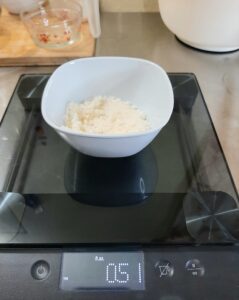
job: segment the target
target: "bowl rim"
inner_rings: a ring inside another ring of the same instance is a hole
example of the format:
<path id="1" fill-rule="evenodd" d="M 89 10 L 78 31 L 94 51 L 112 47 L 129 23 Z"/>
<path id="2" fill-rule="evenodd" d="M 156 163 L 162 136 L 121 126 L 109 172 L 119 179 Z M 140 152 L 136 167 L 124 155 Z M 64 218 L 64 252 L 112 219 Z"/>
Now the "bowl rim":
<path id="1" fill-rule="evenodd" d="M 71 60 L 65 63 L 60 66 L 53 72 L 48 81 L 43 92 L 41 104 L 41 112 L 42 116 L 46 123 L 56 130 L 62 133 L 75 136 L 87 138 L 104 138 L 108 139 L 117 138 L 128 138 L 144 136 L 150 134 L 154 133 L 160 130 L 167 124 L 171 117 L 173 111 L 174 105 L 174 94 L 173 90 L 172 85 L 166 72 L 160 65 L 151 61 L 145 59 L 133 57 L 113 56 L 98 56 L 92 57 L 82 58 Z M 165 120 L 161 125 L 142 132 L 129 133 L 123 134 L 106 134 L 86 133 L 77 131 L 69 128 L 64 125 L 59 126 L 49 119 L 45 110 L 45 105 L 47 97 L 48 92 L 51 88 L 52 82 L 57 73 L 69 65 L 79 63 L 83 61 L 92 61 L 94 60 L 132 60 L 136 61 L 150 65 L 159 69 L 163 75 L 163 76 L 168 87 L 169 95 L 168 99 L 170 99 L 170 108 L 168 116 Z"/>

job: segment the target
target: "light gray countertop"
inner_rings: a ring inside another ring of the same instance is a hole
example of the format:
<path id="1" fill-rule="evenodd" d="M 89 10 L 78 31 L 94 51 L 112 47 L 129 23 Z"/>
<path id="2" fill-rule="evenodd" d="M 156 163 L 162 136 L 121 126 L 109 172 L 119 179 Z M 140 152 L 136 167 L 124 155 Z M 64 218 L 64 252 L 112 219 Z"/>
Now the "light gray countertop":
<path id="1" fill-rule="evenodd" d="M 239 51 L 227 54 L 210 54 L 194 50 L 181 44 L 169 30 L 164 25 L 159 14 L 155 13 L 115 14 L 104 14 L 102 21 L 102 36 L 97 44 L 96 55 L 113 55 L 138 57 L 148 59 L 159 64 L 168 72 L 187 72 L 194 73 L 198 80 L 208 107 L 232 174 L 238 190 L 239 190 L 239 83 Z"/>
<path id="2" fill-rule="evenodd" d="M 168 72 L 189 72 L 195 74 L 200 85 L 222 146 L 238 191 L 239 189 L 239 80 L 239 52 L 224 54 L 210 54 L 196 51 L 181 44 L 168 30 L 164 25 L 158 13 L 102 13 L 102 35 L 97 42 L 96 51 L 96 56 L 123 56 L 138 57 L 148 59 L 159 64 Z M 48 68 L 44 67 L 17 67 L 15 68 L 0 68 L 0 116 L 4 110 L 19 77 L 22 73 L 50 72 L 54 70 L 53 66 Z"/>

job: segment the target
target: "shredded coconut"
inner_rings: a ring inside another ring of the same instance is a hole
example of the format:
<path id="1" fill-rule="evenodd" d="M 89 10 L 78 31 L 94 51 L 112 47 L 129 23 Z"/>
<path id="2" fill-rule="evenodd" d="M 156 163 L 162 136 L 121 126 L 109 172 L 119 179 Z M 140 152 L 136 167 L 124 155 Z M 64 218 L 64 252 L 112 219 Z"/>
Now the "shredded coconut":
<path id="1" fill-rule="evenodd" d="M 106 134 L 122 134 L 143 132 L 150 129 L 150 124 L 146 117 L 146 115 L 136 107 L 128 102 L 115 97 L 97 96 L 81 103 L 71 102 L 67 105 L 65 117 L 65 126 L 72 129 L 83 133 Z"/>

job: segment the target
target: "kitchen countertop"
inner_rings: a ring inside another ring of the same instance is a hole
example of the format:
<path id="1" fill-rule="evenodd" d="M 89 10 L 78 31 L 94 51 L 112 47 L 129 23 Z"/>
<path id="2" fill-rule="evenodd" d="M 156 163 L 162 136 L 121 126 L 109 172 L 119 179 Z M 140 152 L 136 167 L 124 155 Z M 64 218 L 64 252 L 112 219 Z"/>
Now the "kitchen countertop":
<path id="1" fill-rule="evenodd" d="M 194 73 L 198 80 L 208 107 L 233 177 L 238 191 L 239 191 L 239 156 L 238 152 L 239 142 L 239 52 L 227 54 L 210 54 L 193 50 L 181 44 L 174 36 L 164 25 L 158 13 L 102 13 L 102 35 L 97 42 L 96 51 L 96 55 L 105 56 L 112 55 L 138 57 L 148 59 L 159 64 L 168 72 L 187 72 Z M 24 73 L 45 73 L 54 71 L 54 67 L 12 67 L 10 68 L 0 68 L 0 117 L 3 112 L 20 75 Z"/>

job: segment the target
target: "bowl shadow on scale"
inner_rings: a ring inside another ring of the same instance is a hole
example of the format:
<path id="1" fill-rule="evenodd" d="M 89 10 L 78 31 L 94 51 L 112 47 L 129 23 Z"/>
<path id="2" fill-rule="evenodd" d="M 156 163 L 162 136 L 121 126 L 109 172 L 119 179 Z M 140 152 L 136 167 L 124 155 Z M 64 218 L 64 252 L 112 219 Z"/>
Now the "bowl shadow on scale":
<path id="1" fill-rule="evenodd" d="M 150 147 L 147 147 L 139 153 L 130 157 L 118 158 L 101 158 L 88 156 L 76 151 L 72 149 L 69 154 L 66 161 L 64 175 L 65 188 L 69 195 L 74 199 L 85 204 L 97 206 L 109 206 L 114 207 L 121 206 L 125 206 L 137 204 L 144 202 L 154 192 L 158 178 L 158 172 L 157 163 L 152 150 Z"/>
<path id="2" fill-rule="evenodd" d="M 137 154 L 129 157 L 121 158 L 97 158 L 84 155 L 72 149 L 69 154 L 66 161 L 64 175 L 65 188 L 70 197 L 79 203 L 79 213 L 88 216 L 92 221 L 92 228 L 94 228 L 94 233 L 88 234 L 99 235 L 103 241 L 108 240 L 121 241 L 133 243 L 146 243 L 157 242 L 166 238 L 170 233 L 175 219 L 182 207 L 183 195 L 166 194 L 162 194 L 155 192 L 159 178 L 159 171 L 155 155 L 150 145 Z M 108 228 L 112 228 L 109 232 Z"/>

